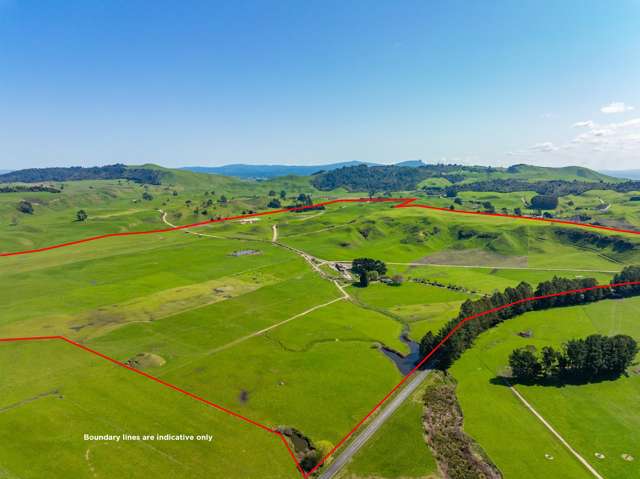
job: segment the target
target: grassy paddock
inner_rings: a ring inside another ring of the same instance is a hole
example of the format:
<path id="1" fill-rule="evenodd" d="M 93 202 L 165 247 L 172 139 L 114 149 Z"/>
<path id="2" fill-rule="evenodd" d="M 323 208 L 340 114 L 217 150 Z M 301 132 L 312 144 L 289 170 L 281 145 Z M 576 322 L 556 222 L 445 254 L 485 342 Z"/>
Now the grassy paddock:
<path id="1" fill-rule="evenodd" d="M 496 377 L 505 371 L 510 351 L 531 344 L 539 350 L 546 345 L 558 346 L 569 339 L 596 333 L 608 335 L 623 333 L 640 339 L 640 331 L 636 319 L 640 306 L 640 299 L 610 300 L 590 305 L 529 313 L 504 323 L 480 336 L 473 348 L 466 352 L 453 366 L 452 372 L 459 382 L 458 394 L 465 416 L 465 428 L 485 449 L 507 477 L 540 477 L 541 473 L 553 477 L 589 477 L 588 473 L 561 447 L 557 441 Z M 640 442 L 639 410 L 636 399 L 640 391 L 640 377 L 634 372 L 628 377 L 588 385 L 556 387 L 528 386 L 517 385 L 518 389 L 579 453 L 606 477 L 637 477 L 640 472 L 637 460 L 629 462 L 622 459 L 621 454 L 640 455 L 637 446 Z M 522 338 L 515 333 L 531 329 L 532 338 Z M 605 459 L 600 460 L 595 457 L 596 453 L 604 453 Z M 554 460 L 545 459 L 545 453 L 554 456 Z"/>

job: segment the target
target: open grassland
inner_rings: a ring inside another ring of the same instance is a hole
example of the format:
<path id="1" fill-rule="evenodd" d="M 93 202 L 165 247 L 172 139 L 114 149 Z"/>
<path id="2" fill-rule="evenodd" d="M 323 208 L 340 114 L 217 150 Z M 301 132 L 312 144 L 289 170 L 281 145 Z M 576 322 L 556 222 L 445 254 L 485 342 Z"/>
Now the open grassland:
<path id="1" fill-rule="evenodd" d="M 4 265 L 0 291 L 4 312 L 0 324 L 0 332 L 20 319 L 16 327 L 33 334 L 59 331 L 85 333 L 105 325 L 112 327 L 130 321 L 146 321 L 248 292 L 278 281 L 289 276 L 293 270 L 304 268 L 304 261 L 294 255 L 269 244 L 246 243 L 206 239 L 175 232 L 146 238 L 119 238 L 48 252 L 44 254 L 3 259 Z M 253 249 L 260 254 L 238 256 L 229 256 L 236 250 Z M 37 294 L 15 294 L 19 291 Z"/>
<path id="2" fill-rule="evenodd" d="M 0 333 L 3 337 L 46 334 L 73 337 L 124 362 L 141 356 L 154 359 L 142 365 L 148 372 L 272 426 L 285 425 L 298 428 L 314 440 L 326 439 L 335 443 L 401 377 L 394 364 L 377 349 L 382 344 L 403 352 L 406 347 L 399 339 L 403 324 L 381 314 L 360 308 L 342 299 L 342 293 L 329 281 L 322 279 L 305 261 L 292 252 L 266 242 L 209 239 L 177 232 L 150 238 L 122 238 L 39 254 L 5 259 L 7 274 L 2 276 L 3 314 Z M 29 344 L 20 362 L 31 365 L 31 355 L 53 356 L 45 349 L 38 349 L 39 344 Z M 37 391 L 49 391 L 49 384 L 32 375 L 31 383 Z M 229 468 L 223 477 L 256 477 L 251 474 Z M 234 251 L 253 249 L 260 253 L 232 257 Z M 18 394 L 11 402 L 27 401 L 35 394 Z M 16 427 L 27 428 L 27 414 Z M 81 386 L 84 376 L 68 379 Z M 77 427 L 86 429 L 87 417 Z M 11 345 L 13 352 L 23 344 Z M 287 458 L 283 448 L 279 457 Z M 80 373 L 85 367 L 78 362 Z"/>
<path id="3" fill-rule="evenodd" d="M 179 378 L 190 389 L 202 392 L 239 411 L 275 424 L 293 425 L 315 440 L 328 440 L 335 443 L 375 404 L 374 398 L 381 398 L 401 377 L 395 366 L 373 345 L 398 333 L 400 329 L 388 326 L 384 317 L 372 324 L 348 303 L 337 303 L 312 313 L 298 321 L 291 322 L 266 335 L 255 337 L 236 346 L 195 360 L 162 376 L 170 380 Z M 306 333 L 305 325 L 318 334 Z M 300 338 L 303 328 L 307 336 Z M 343 319 L 342 324 L 336 324 L 339 318 Z"/>
<path id="4" fill-rule="evenodd" d="M 45 477 L 75 478 L 116 477 L 139 478 L 155 477 L 214 478 L 243 477 L 296 478 L 300 476 L 278 437 L 215 410 L 167 388 L 60 341 L 0 344 L 0 369 L 3 373 L 0 389 L 0 439 L 3 445 L 0 449 L 0 472 L 3 477 L 39 479 Z M 83 435 L 126 434 L 134 435 L 179 434 L 211 434 L 214 438 L 212 442 L 196 441 L 181 442 L 169 441 L 87 442 Z"/>
<path id="5" fill-rule="evenodd" d="M 216 305 L 175 317 L 170 322 L 160 320 L 154 328 L 138 325 L 128 326 L 94 341 L 94 347 L 120 358 L 132 357 L 139 352 L 147 351 L 167 359 L 166 365 L 154 369 L 154 374 L 213 400 L 233 410 L 273 425 L 290 425 L 298 428 L 315 440 L 326 439 L 335 442 L 373 405 L 374 399 L 382 396 L 401 378 L 395 366 L 374 346 L 380 342 L 400 350 L 404 345 L 397 340 L 402 326 L 375 312 L 362 311 L 346 301 L 339 301 L 265 333 L 234 344 L 234 340 L 246 334 L 245 327 L 258 331 L 265 325 L 261 317 L 277 316 L 284 318 L 293 313 L 292 308 L 280 315 L 254 297 L 246 300 L 255 307 L 246 309 L 239 304 Z M 305 296 L 301 293 L 296 312 L 306 309 L 300 302 Z M 224 310 L 232 312 L 229 316 L 222 314 Z"/>
<path id="6" fill-rule="evenodd" d="M 507 477 L 591 477 L 578 463 L 519 401 L 497 376 L 504 373 L 510 352 L 517 347 L 532 345 L 539 349 L 547 345 L 558 346 L 567 340 L 595 333 L 610 335 L 621 333 L 640 339 L 640 328 L 636 320 L 640 307 L 640 300 L 635 299 L 609 300 L 590 305 L 530 313 L 504 323 L 482 334 L 474 347 L 465 353 L 453 366 L 452 373 L 458 380 L 458 396 L 465 415 L 465 430 L 479 442 Z M 523 395 L 570 444 L 605 477 L 633 478 L 639 476 L 640 413 L 636 399 L 640 393 L 640 377 L 633 370 L 628 377 L 586 385 L 557 387 L 547 386 L 515 386 Z M 531 330 L 532 338 L 522 338 L 516 333 Z M 636 460 L 625 461 L 621 454 L 630 454 Z M 596 459 L 595 453 L 604 454 L 604 459 Z M 545 459 L 545 454 L 553 456 L 553 460 Z"/>

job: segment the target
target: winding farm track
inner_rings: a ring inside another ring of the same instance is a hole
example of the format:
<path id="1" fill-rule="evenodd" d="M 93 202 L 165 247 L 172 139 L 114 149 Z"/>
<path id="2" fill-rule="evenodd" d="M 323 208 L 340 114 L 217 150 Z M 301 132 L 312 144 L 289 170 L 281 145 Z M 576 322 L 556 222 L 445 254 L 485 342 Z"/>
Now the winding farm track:
<path id="1" fill-rule="evenodd" d="M 535 296 L 523 299 L 461 319 L 440 342 L 373 407 L 325 456 L 312 470 L 304 471 L 298 462 L 284 435 L 276 429 L 260 423 L 140 370 L 131 367 L 117 360 L 63 336 L 45 336 L 0 338 L 0 342 L 41 341 L 60 340 L 126 369 L 211 407 L 277 436 L 283 443 L 289 455 L 293 460 L 297 469 L 305 479 L 318 470 L 342 445 L 346 443 L 363 424 L 370 418 L 405 384 L 407 380 L 427 362 L 465 323 L 519 304 L 555 297 L 584 293 L 589 291 L 630 286 L 640 286 L 640 281 L 600 285 L 541 296 Z M 415 204 L 416 198 L 355 198 L 332 200 L 307 207 L 289 208 L 212 220 L 164 229 L 134 232 L 115 233 L 97 236 L 36 249 L 5 253 L 0 253 L 4 257 L 36 253 L 102 239 L 114 237 L 164 233 L 192 228 L 209 224 L 237 219 L 283 213 L 339 203 L 358 203 L 379 202 L 400 203 L 394 208 L 405 208 L 414 207 L 457 214 L 488 216 L 545 222 L 640 235 L 640 231 L 628 230 L 556 219 L 525 217 L 510 215 L 461 210 L 454 210 L 426 205 Z"/>

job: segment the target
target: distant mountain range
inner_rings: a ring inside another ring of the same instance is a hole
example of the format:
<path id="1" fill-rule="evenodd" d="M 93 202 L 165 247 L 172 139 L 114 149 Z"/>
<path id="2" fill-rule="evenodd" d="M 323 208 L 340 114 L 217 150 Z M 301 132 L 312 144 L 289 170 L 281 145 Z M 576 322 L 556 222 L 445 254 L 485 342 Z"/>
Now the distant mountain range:
<path id="1" fill-rule="evenodd" d="M 600 170 L 601 173 L 618 178 L 640 180 L 640 170 Z"/>
<path id="2" fill-rule="evenodd" d="M 209 167 L 191 166 L 180 168 L 181 169 L 199 173 L 216 174 L 226 176 L 231 176 L 250 179 L 269 178 L 292 175 L 301 176 L 308 176 L 321 171 L 329 171 L 344 167 L 355 166 L 360 164 L 373 165 L 373 163 L 368 163 L 356 161 L 345 162 L 321 165 L 262 165 L 240 164 L 233 164 L 215 167 Z"/>
<path id="3" fill-rule="evenodd" d="M 320 165 L 265 165 L 233 164 L 216 167 L 209 167 L 191 166 L 180 168 L 181 169 L 194 172 L 214 174 L 251 179 L 271 178 L 290 175 L 301 176 L 308 176 L 321 171 L 330 171 L 341 168 L 360 165 L 375 166 L 380 166 L 379 164 L 367 162 L 355 161 L 344 162 Z M 398 163 L 395 166 L 415 167 L 424 166 L 423 162 L 419 160 L 411 160 Z"/>

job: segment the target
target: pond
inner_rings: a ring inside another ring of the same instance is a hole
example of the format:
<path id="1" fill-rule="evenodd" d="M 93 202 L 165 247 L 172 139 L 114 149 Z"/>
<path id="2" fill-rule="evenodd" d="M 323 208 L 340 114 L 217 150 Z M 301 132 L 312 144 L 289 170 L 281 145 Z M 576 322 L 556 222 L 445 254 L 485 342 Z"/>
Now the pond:
<path id="1" fill-rule="evenodd" d="M 409 347 L 410 353 L 404 356 L 396 351 L 385 346 L 380 347 L 380 351 L 386 356 L 393 361 L 400 372 L 404 375 L 408 374 L 415 366 L 419 362 L 420 358 L 419 344 L 408 337 L 408 328 L 406 328 L 401 334 L 399 338 L 403 342 Z"/>

